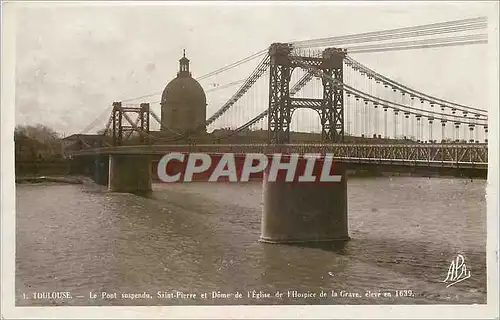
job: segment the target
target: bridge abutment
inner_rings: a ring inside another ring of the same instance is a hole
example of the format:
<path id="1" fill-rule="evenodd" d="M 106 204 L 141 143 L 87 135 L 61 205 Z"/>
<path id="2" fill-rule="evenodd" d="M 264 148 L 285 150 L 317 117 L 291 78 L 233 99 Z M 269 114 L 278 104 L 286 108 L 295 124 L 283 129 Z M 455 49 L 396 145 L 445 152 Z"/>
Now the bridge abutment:
<path id="1" fill-rule="evenodd" d="M 151 173 L 152 160 L 150 156 L 146 155 L 109 155 L 109 180 L 108 187 L 109 191 L 116 192 L 145 193 L 152 190 L 152 171 Z"/>
<path id="2" fill-rule="evenodd" d="M 272 182 L 268 181 L 268 172 L 264 173 L 263 190 L 264 204 L 262 217 L 260 241 L 268 243 L 309 243 L 348 240 L 347 187 L 347 177 L 345 168 L 336 167 L 332 173 L 343 176 L 339 182 L 290 182 L 280 181 Z"/>

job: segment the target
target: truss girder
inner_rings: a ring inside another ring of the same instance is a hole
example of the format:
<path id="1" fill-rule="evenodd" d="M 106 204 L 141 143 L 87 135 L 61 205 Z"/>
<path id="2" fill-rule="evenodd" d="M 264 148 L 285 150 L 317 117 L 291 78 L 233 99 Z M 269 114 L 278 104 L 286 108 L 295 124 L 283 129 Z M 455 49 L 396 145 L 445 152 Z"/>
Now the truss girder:
<path id="1" fill-rule="evenodd" d="M 290 101 L 290 108 L 294 109 L 299 108 L 307 108 L 311 109 L 318 110 L 318 111 L 322 109 L 323 101 L 323 99 L 305 98 L 291 98 Z"/>
<path id="2" fill-rule="evenodd" d="M 445 167 L 452 168 L 477 168 L 486 169 L 488 165 L 488 148 L 486 144 L 356 144 L 342 144 L 291 144 L 279 145 L 257 144 L 242 145 L 232 144 L 184 145 L 159 145 L 137 146 L 127 146 L 107 148 L 100 148 L 77 152 L 75 154 L 86 154 L 90 152 L 101 154 L 110 154 L 114 153 L 125 154 L 155 154 L 162 155 L 168 152 L 193 152 L 245 154 L 250 153 L 262 153 L 266 154 L 281 153 L 288 154 L 293 153 L 302 154 L 311 153 L 328 154 L 332 156 L 335 161 L 343 163 L 373 163 L 394 165 L 415 166 Z"/>

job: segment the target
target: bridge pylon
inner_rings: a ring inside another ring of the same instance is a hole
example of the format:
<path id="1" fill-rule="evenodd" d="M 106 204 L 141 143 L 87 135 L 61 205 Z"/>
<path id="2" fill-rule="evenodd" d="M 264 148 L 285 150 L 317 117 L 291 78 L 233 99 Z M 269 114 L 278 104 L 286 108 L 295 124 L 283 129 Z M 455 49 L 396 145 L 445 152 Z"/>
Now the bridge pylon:
<path id="1" fill-rule="evenodd" d="M 323 89 L 323 100 L 322 107 L 320 111 L 322 130 L 322 140 L 325 142 L 344 142 L 344 109 L 343 92 L 342 88 L 338 86 L 334 86 L 333 81 L 324 78 L 322 79 Z M 346 54 L 344 50 L 335 48 L 328 48 L 323 51 L 321 69 L 327 75 L 343 83 L 343 60 Z"/>
<path id="2" fill-rule="evenodd" d="M 139 142 L 142 144 L 149 144 L 150 140 L 150 123 L 149 119 L 150 113 L 150 107 L 149 103 L 141 103 L 139 107 L 129 107 L 131 106 L 124 107 L 121 102 L 113 102 L 112 121 L 112 130 L 113 146 L 121 146 L 126 139 L 126 138 L 130 137 L 133 132 L 137 132 L 139 135 Z M 128 114 L 132 113 L 136 115 L 136 121 L 134 122 Z M 124 125 L 124 118 L 128 124 Z M 128 133 L 125 137 L 124 133 Z"/>
<path id="3" fill-rule="evenodd" d="M 270 58 L 270 76 L 269 91 L 268 134 L 268 142 L 272 144 L 285 144 L 290 142 L 290 126 L 292 113 L 290 99 L 290 77 L 293 70 L 290 55 L 292 48 L 289 44 L 275 43 L 270 46 L 269 52 Z"/>
<path id="4" fill-rule="evenodd" d="M 270 62 L 270 69 L 268 123 L 268 143 L 273 144 L 285 144 L 290 143 L 290 127 L 293 111 L 297 108 L 310 108 L 316 110 L 320 116 L 322 129 L 322 142 L 344 142 L 344 110 L 343 91 L 341 87 L 335 86 L 332 80 L 322 78 L 323 97 L 319 99 L 309 99 L 291 98 L 290 93 L 290 83 L 291 75 L 294 69 L 302 66 L 297 63 L 297 59 L 306 64 L 321 69 L 324 74 L 340 81 L 343 81 L 343 60 L 346 54 L 346 50 L 335 48 L 328 48 L 323 51 L 322 57 L 292 56 L 293 48 L 289 43 L 273 43 L 269 48 Z"/>

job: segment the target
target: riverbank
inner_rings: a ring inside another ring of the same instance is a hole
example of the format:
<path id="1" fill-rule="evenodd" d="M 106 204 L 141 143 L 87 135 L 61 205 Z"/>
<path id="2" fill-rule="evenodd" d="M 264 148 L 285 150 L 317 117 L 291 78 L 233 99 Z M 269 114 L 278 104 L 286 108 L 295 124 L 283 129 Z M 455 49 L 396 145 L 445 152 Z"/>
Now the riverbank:
<path id="1" fill-rule="evenodd" d="M 78 176 L 24 176 L 15 178 L 16 184 L 24 184 L 29 183 L 31 184 L 52 182 L 56 183 L 73 184 L 83 184 L 86 179 L 89 178 Z"/>

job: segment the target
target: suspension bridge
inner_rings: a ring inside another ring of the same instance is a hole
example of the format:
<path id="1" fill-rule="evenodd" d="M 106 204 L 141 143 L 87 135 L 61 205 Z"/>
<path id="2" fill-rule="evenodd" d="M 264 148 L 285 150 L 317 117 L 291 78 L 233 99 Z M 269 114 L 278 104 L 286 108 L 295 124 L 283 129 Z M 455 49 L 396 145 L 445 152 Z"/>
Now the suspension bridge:
<path id="1" fill-rule="evenodd" d="M 274 145 L 291 144 L 291 132 L 318 133 L 318 140 L 305 142 L 314 143 L 413 144 L 417 148 L 422 148 L 418 144 L 447 144 L 443 148 L 466 144 L 479 158 L 481 149 L 487 143 L 488 123 L 487 111 L 432 96 L 408 87 L 381 74 L 356 61 L 349 54 L 359 53 L 470 45 L 487 43 L 486 33 L 463 34 L 472 31 L 485 29 L 487 25 L 486 18 L 476 18 L 414 27 L 282 44 L 273 44 L 268 48 L 230 65 L 198 78 L 204 80 L 261 57 L 255 69 L 247 78 L 209 89 L 208 94 L 240 85 L 239 89 L 208 118 L 205 124 L 209 132 L 218 132 L 201 140 L 210 143 L 226 144 L 257 131 L 267 131 L 266 140 L 257 141 Z M 103 134 L 112 136 L 111 141 L 104 141 L 109 146 L 121 146 L 135 132 L 139 134 L 141 143 L 148 144 L 184 143 L 197 144 L 191 137 L 197 128 L 186 132 L 177 132 L 164 126 L 151 106 L 160 102 L 133 104 L 128 102 L 152 96 L 147 95 L 114 103 Z M 358 43 L 421 37 L 432 34 L 431 39 L 349 46 Z M 165 135 L 151 135 L 150 121 L 159 124 L 161 129 L 172 134 L 171 139 L 165 139 Z M 81 132 L 89 132 L 99 121 L 99 117 Z M 447 37 L 435 37 L 437 34 L 461 34 Z M 472 158 L 469 154 L 465 155 L 462 148 L 461 157 Z M 345 45 L 343 49 L 328 47 Z M 328 48 L 315 51 L 316 46 Z M 488 162 L 478 158 L 476 162 Z"/>
<path id="2" fill-rule="evenodd" d="M 200 82 L 252 61 L 259 61 L 248 77 L 208 89 L 208 116 L 202 125 L 194 125 L 189 130 L 179 131 L 165 125 L 154 110 L 154 106 L 163 101 L 132 103 L 136 101 L 154 97 L 156 93 L 115 102 L 81 132 L 88 132 L 102 122 L 102 117 L 110 113 L 100 134 L 103 138 L 99 145 L 91 145 L 82 138 L 83 149 L 71 152 L 73 157 L 90 159 L 105 168 L 101 175 L 112 191 L 126 191 L 151 190 L 152 163 L 167 152 L 206 153 L 309 153 L 332 154 L 342 176 L 349 165 L 367 165 L 486 171 L 488 162 L 488 114 L 486 110 L 427 94 L 384 75 L 355 60 L 352 55 L 363 53 L 410 50 L 487 44 L 487 33 L 480 33 L 487 28 L 487 18 L 480 17 L 419 26 L 286 43 L 274 43 L 257 53 L 198 78 Z M 345 178 L 341 184 L 313 186 L 306 190 L 302 187 L 282 189 L 278 184 L 266 184 L 265 197 L 262 240 L 272 242 L 339 239 L 347 238 L 347 206 Z M 236 86 L 240 86 L 227 100 L 218 102 L 220 95 L 211 98 L 213 94 L 231 90 Z M 304 225 L 304 216 L 313 211 L 320 217 L 310 225 Z M 286 228 L 277 222 L 285 220 L 293 221 Z M 284 210 L 281 204 L 292 201 L 294 205 Z M 334 228 L 331 222 L 332 216 L 337 218 Z M 152 130 L 153 124 L 159 127 L 158 131 Z M 333 205 L 335 213 L 330 212 Z"/>

